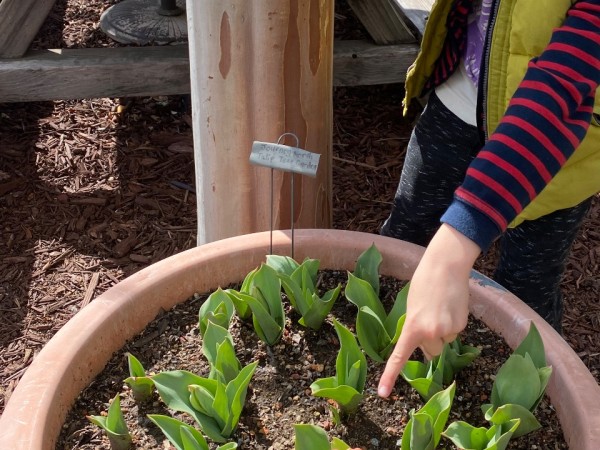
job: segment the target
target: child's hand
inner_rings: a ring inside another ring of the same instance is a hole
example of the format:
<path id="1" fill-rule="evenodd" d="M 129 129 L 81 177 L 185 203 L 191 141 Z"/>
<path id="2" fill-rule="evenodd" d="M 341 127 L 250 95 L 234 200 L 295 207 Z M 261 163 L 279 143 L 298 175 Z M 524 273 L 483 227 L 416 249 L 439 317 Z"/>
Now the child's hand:
<path id="1" fill-rule="evenodd" d="M 473 265 L 480 252 L 480 248 L 472 241 L 448 225 L 443 224 L 435 235 L 425 252 L 411 281 L 408 297 L 406 321 L 399 339 L 387 363 L 379 384 L 378 394 L 382 397 L 388 397 L 400 372 L 415 349 L 420 347 L 427 358 L 432 358 L 440 354 L 445 343 L 453 341 L 467 325 L 469 295 L 468 280 Z"/>

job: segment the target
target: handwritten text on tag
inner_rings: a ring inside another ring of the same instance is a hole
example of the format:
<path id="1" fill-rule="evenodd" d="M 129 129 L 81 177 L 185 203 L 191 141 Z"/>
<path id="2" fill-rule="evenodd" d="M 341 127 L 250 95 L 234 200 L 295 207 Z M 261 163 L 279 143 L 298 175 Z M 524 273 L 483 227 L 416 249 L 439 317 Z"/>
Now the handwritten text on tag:
<path id="1" fill-rule="evenodd" d="M 268 167 L 315 177 L 319 162 L 320 154 L 314 153 L 295 147 L 272 143 L 254 141 L 252 147 L 250 158 L 251 163 Z"/>

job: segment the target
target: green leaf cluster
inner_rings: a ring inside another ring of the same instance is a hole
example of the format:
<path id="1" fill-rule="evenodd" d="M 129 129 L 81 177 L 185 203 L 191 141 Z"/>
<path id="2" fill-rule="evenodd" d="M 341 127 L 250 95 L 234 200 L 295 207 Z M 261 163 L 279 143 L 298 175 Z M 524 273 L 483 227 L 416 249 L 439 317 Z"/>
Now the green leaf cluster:
<path id="1" fill-rule="evenodd" d="M 120 396 L 118 393 L 111 402 L 108 412 L 106 416 L 87 416 L 88 420 L 103 429 L 107 435 L 112 449 L 115 450 L 126 450 L 130 448 L 132 443 L 132 439 L 126 424 L 120 405 Z"/>
<path id="2" fill-rule="evenodd" d="M 236 355 L 232 336 L 228 330 L 212 322 L 208 322 L 202 345 L 202 351 L 209 363 L 210 367 L 209 379 L 217 379 L 224 383 L 228 383 L 238 375 L 241 369 L 241 364 Z"/>
<path id="3" fill-rule="evenodd" d="M 326 432 L 321 428 L 317 426 L 309 424 L 294 424 L 295 434 L 295 450 L 349 450 L 350 446 L 340 439 L 334 437 L 330 444 Z"/>
<path id="4" fill-rule="evenodd" d="M 200 432 L 193 427 L 175 418 L 163 415 L 154 414 L 156 415 L 148 415 L 149 419 L 158 426 L 167 438 L 177 450 L 209 450 L 209 446 L 204 437 Z M 231 442 L 218 447 L 217 450 L 233 450 L 237 448 L 237 443 Z"/>
<path id="5" fill-rule="evenodd" d="M 285 317 L 281 295 L 281 282 L 276 270 L 265 264 L 261 264 L 260 268 L 251 271 L 245 278 L 239 291 L 230 288 L 225 291 L 233 302 L 240 318 L 245 319 L 252 317 L 254 329 L 261 340 L 271 346 L 275 344 L 280 340 L 285 324 Z"/>
<path id="6" fill-rule="evenodd" d="M 235 310 L 235 308 L 232 300 L 228 294 L 219 287 L 215 292 L 214 291 L 201 306 L 199 310 L 199 328 L 200 334 L 203 338 L 209 322 L 211 322 L 223 328 L 228 329 Z"/>
<path id="7" fill-rule="evenodd" d="M 123 381 L 129 385 L 132 391 L 135 401 L 141 403 L 146 401 L 151 397 L 154 386 L 152 380 L 147 376 L 144 368 L 140 361 L 131 353 L 127 353 L 129 374 L 130 376 Z"/>
<path id="8" fill-rule="evenodd" d="M 335 401 L 343 414 L 352 414 L 357 410 L 359 405 L 362 400 L 364 388 L 366 382 L 367 368 L 366 358 L 359 346 L 354 336 L 349 330 L 336 320 L 333 321 L 340 343 L 340 348 L 336 360 L 336 373 L 334 377 L 322 378 L 317 380 L 311 384 L 310 388 L 314 396 L 327 398 Z"/>
<path id="9" fill-rule="evenodd" d="M 532 321 L 528 334 L 499 370 L 492 389 L 491 404 L 481 405 L 486 419 L 492 424 L 489 428 L 477 427 L 462 421 L 452 423 L 443 434 L 459 448 L 467 450 L 505 450 L 511 437 L 518 437 L 533 431 L 541 426 L 533 414 L 542 398 L 551 373 L 551 368 L 546 365 L 544 346 L 538 331 Z"/>
<path id="10" fill-rule="evenodd" d="M 447 389 L 436 393 L 431 397 L 423 407 L 416 412 L 414 410 L 410 412 L 410 418 L 405 428 L 401 443 L 401 450 L 432 450 L 436 448 L 440 440 L 450 412 L 454 397 L 456 384 L 452 383 Z"/>
<path id="11" fill-rule="evenodd" d="M 184 412 L 192 416 L 206 435 L 215 442 L 226 442 L 236 427 L 245 403 L 248 385 L 259 362 L 242 367 L 236 355 L 232 337 L 228 330 L 212 320 L 208 320 L 204 331 L 202 351 L 209 363 L 210 368 L 209 377 L 201 377 L 190 372 L 179 370 L 162 372 L 151 377 L 164 403 L 173 410 Z M 202 441 L 198 438 L 199 433 L 195 433 L 185 427 L 175 426 L 175 422 L 154 416 L 154 422 L 170 434 L 165 433 L 170 440 L 183 446 L 184 440 L 190 449 L 196 449 L 192 445 L 202 445 Z M 216 309 L 225 308 L 226 300 L 210 304 Z M 210 315 L 211 309 L 205 309 L 206 315 Z M 224 450 L 236 447 L 223 446 Z"/>
<path id="12" fill-rule="evenodd" d="M 481 427 L 475 427 L 465 422 L 461 421 L 454 422 L 443 432 L 443 436 L 449 439 L 459 448 L 465 450 L 505 450 L 510 440 L 520 423 L 520 419 L 512 419 L 504 423 L 497 425 L 493 425 L 489 428 Z"/>
<path id="13" fill-rule="evenodd" d="M 459 337 L 452 342 L 445 345 L 441 354 L 430 361 L 424 363 L 414 360 L 409 360 L 405 365 L 401 374 L 406 381 L 418 392 L 425 401 L 429 400 L 432 395 L 442 390 L 444 385 L 449 385 L 454 379 L 458 372 L 469 365 L 481 353 L 478 348 L 462 344 Z"/>
<path id="14" fill-rule="evenodd" d="M 347 299 L 358 307 L 356 326 L 357 335 L 361 346 L 370 358 L 378 362 L 384 362 L 389 356 L 401 333 L 405 318 L 408 284 L 398 293 L 392 309 L 388 315 L 379 297 L 379 267 L 382 260 L 382 256 L 376 247 L 373 245 L 360 255 L 357 261 L 354 273 L 348 273 L 348 282 L 345 289 L 345 295 Z"/>
<path id="15" fill-rule="evenodd" d="M 542 427 L 533 414 L 543 396 L 553 369 L 546 364 L 544 345 L 538 330 L 532 321 L 528 334 L 499 370 L 493 385 L 491 397 L 492 404 L 482 405 L 482 410 L 487 420 L 494 424 L 499 425 L 514 419 L 520 419 L 520 423 L 514 434 L 516 438 Z"/>
<path id="16" fill-rule="evenodd" d="M 204 378 L 184 370 L 168 371 L 156 374 L 152 378 L 162 400 L 171 409 L 189 414 L 197 422 L 204 433 L 212 440 L 219 443 L 226 442 L 237 425 L 244 406 L 249 383 L 258 363 L 254 362 L 240 370 L 239 374 L 226 384 L 219 379 Z"/>
<path id="17" fill-rule="evenodd" d="M 292 306 L 301 316 L 299 323 L 315 330 L 319 329 L 339 296 L 341 289 L 341 285 L 328 291 L 321 298 L 318 294 L 316 286 L 317 273 L 321 262 L 315 259 L 305 259 L 302 264 L 298 264 L 294 259 L 286 256 L 268 255 L 266 264 L 274 269 L 280 278 L 285 292 Z"/>

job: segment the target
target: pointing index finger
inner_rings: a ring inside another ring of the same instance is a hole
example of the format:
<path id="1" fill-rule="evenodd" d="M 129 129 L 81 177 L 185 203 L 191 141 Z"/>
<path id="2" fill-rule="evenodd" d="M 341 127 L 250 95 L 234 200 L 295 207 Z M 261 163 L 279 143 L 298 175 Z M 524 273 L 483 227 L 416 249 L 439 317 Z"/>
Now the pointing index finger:
<path id="1" fill-rule="evenodd" d="M 420 344 L 421 339 L 418 334 L 412 333 L 409 327 L 405 326 L 387 362 L 383 373 L 379 382 L 378 393 L 379 397 L 387 398 L 391 392 L 398 376 L 406 363 L 414 351 Z"/>

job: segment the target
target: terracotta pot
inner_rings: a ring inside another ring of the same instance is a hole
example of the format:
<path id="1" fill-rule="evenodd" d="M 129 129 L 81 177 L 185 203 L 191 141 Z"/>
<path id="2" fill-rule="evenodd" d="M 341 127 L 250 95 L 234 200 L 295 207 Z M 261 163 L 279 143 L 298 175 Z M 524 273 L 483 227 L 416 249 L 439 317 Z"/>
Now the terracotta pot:
<path id="1" fill-rule="evenodd" d="M 124 280 L 97 298 L 70 320 L 45 346 L 28 369 L 13 393 L 0 420 L 0 447 L 13 450 L 53 449 L 67 413 L 77 396 L 103 368 L 111 356 L 155 318 L 161 309 L 168 309 L 192 296 L 195 292 L 206 292 L 239 280 L 263 261 L 270 248 L 270 233 L 266 232 L 231 238 L 204 245 L 173 256 L 150 266 Z M 569 448 L 580 450 L 596 450 L 600 448 L 600 388 L 587 368 L 564 340 L 534 312 L 515 297 L 486 277 L 474 272 L 471 282 L 471 312 L 504 338 L 513 349 L 526 336 L 530 321 L 535 322 L 544 341 L 549 365 L 553 365 L 553 374 L 547 391 L 556 410 Z M 307 256 L 319 259 L 323 268 L 353 270 L 357 256 L 374 242 L 383 255 L 382 274 L 409 280 L 423 252 L 422 247 L 372 234 L 334 230 L 295 230 L 295 259 L 301 261 Z M 273 254 L 290 254 L 291 240 L 289 232 L 273 233 Z"/>

